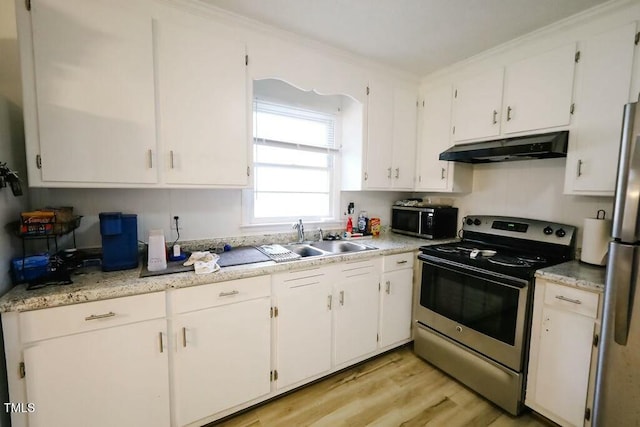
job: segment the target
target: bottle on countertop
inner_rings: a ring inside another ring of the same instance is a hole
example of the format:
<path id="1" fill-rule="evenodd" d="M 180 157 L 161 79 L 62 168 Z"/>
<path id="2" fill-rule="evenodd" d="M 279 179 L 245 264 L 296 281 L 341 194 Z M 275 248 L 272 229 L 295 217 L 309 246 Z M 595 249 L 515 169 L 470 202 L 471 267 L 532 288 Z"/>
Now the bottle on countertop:
<path id="1" fill-rule="evenodd" d="M 348 233 L 352 233 L 353 231 L 353 222 L 351 216 L 349 216 L 347 221 L 346 230 Z"/>
<path id="2" fill-rule="evenodd" d="M 358 218 L 357 227 L 358 225 L 358 230 L 360 233 L 364 233 L 367 231 L 368 221 L 367 212 L 365 211 L 360 211 Z"/>

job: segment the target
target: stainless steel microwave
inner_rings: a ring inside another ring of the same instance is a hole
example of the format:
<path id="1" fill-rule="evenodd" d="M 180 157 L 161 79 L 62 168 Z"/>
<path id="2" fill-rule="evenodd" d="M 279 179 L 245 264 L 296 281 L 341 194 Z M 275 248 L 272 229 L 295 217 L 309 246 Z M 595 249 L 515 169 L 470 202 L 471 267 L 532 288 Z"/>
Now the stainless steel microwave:
<path id="1" fill-rule="evenodd" d="M 398 233 L 428 239 L 439 239 L 456 237 L 457 233 L 458 217 L 458 208 L 447 206 L 415 207 L 398 206 L 392 206 L 392 231 Z"/>

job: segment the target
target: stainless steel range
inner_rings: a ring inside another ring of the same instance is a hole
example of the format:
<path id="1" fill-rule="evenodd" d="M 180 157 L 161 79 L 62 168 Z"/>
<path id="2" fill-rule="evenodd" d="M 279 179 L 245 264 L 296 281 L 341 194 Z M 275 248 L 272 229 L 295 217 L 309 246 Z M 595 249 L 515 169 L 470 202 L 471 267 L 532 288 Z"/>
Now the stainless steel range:
<path id="1" fill-rule="evenodd" d="M 518 414 L 523 406 L 533 293 L 534 275 L 536 270 L 572 259 L 576 230 L 574 226 L 521 218 L 471 215 L 463 220 L 462 240 L 460 242 L 420 247 L 421 253 L 418 257 L 422 265 L 422 276 L 419 297 L 416 303 L 416 319 L 415 352 L 422 357 L 514 415 Z"/>

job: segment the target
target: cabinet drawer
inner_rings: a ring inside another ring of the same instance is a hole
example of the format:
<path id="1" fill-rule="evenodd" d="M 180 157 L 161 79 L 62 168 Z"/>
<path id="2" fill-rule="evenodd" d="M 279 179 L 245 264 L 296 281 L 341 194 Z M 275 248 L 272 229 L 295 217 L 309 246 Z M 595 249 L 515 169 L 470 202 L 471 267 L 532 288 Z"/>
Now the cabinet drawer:
<path id="1" fill-rule="evenodd" d="M 19 325 L 22 342 L 29 342 L 94 330 L 123 325 L 150 319 L 166 317 L 165 292 L 160 292 L 148 294 L 118 298 L 25 312 L 19 314 Z"/>
<path id="2" fill-rule="evenodd" d="M 339 264 L 339 271 L 343 274 L 349 275 L 355 273 L 362 272 L 367 269 L 380 271 L 381 267 L 381 259 L 378 257 L 363 260 L 349 261 Z"/>
<path id="3" fill-rule="evenodd" d="M 383 272 L 388 272 L 408 268 L 413 268 L 414 260 L 416 256 L 414 252 L 407 252 L 407 253 L 385 256 L 383 259 Z"/>
<path id="4" fill-rule="evenodd" d="M 315 268 L 306 270 L 282 273 L 277 274 L 273 276 L 273 287 L 275 293 L 298 287 L 311 285 L 319 283 L 324 280 L 326 280 L 329 270 L 327 267 L 322 268 Z"/>
<path id="5" fill-rule="evenodd" d="M 584 315 L 595 319 L 597 317 L 599 294 L 570 287 L 551 283 L 546 283 L 546 287 L 544 301 L 545 305 L 560 308 L 572 312 Z"/>
<path id="6" fill-rule="evenodd" d="M 173 309 L 174 313 L 181 313 L 204 309 L 217 306 L 260 298 L 270 296 L 271 292 L 270 286 L 271 280 L 269 275 L 249 278 L 179 289 L 172 293 Z"/>

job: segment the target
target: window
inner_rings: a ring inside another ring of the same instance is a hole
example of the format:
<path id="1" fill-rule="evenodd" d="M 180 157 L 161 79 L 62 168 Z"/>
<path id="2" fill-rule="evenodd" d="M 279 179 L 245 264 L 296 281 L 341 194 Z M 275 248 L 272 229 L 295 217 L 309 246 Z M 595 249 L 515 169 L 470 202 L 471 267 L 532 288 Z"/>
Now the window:
<path id="1" fill-rule="evenodd" d="M 336 139 L 338 119 L 336 114 L 306 110 L 291 106 L 256 100 L 254 104 L 253 118 L 254 152 L 254 186 L 251 197 L 246 197 L 252 217 L 251 223 L 273 223 L 293 221 L 299 218 L 307 220 L 322 220 L 334 218 L 337 197 L 335 167 L 338 160 L 338 144 Z"/>

